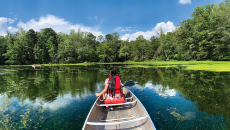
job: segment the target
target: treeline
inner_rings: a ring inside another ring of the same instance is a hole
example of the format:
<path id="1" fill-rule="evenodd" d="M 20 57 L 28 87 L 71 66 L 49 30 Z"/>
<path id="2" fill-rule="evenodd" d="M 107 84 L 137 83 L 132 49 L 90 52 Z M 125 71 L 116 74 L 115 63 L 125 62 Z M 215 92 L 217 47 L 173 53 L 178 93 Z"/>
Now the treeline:
<path id="1" fill-rule="evenodd" d="M 157 31 L 158 35 L 156 36 L 152 36 L 150 40 L 146 40 L 141 34 L 135 41 L 121 40 L 117 32 L 110 34 L 108 34 L 104 37 L 101 35 L 96 38 L 91 32 L 81 32 L 80 29 L 76 32 L 72 29 L 69 34 L 57 33 L 52 28 L 45 28 L 40 30 L 40 32 L 36 32 L 32 29 L 26 31 L 21 28 L 14 34 L 8 32 L 5 37 L 1 36 L 0 39 L 0 64 L 23 64 L 46 63 L 76 63 L 88 61 L 89 62 L 120 62 L 130 60 L 134 61 L 157 60 L 223 60 L 230 60 L 230 18 L 230 0 L 226 0 L 218 5 L 216 4 L 196 7 L 192 15 L 193 19 L 189 19 L 182 21 L 173 32 L 164 33 L 162 29 Z"/>

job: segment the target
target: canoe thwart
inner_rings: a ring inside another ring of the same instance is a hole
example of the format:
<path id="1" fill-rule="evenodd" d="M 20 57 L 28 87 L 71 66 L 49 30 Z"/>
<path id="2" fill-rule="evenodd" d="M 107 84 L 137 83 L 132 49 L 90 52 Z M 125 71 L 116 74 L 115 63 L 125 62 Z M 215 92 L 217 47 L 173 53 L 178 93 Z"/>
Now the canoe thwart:
<path id="1" fill-rule="evenodd" d="M 114 125 L 128 123 L 141 120 L 149 117 L 147 116 L 149 115 L 145 115 L 145 116 L 140 117 L 128 120 L 123 121 L 111 122 L 88 122 L 85 124 L 92 125 Z"/>
<path id="2" fill-rule="evenodd" d="M 104 122 L 116 121 L 123 120 L 132 119 L 136 117 L 137 116 L 133 116 L 131 117 L 123 118 L 115 119 L 103 120 L 99 119 L 99 121 Z"/>

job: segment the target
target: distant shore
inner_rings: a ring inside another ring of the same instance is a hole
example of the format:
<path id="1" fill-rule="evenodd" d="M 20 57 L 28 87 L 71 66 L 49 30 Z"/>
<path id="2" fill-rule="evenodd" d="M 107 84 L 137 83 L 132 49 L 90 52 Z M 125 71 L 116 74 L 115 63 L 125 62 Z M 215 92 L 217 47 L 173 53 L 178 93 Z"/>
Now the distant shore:
<path id="1" fill-rule="evenodd" d="M 124 64 L 129 65 L 125 67 L 127 68 L 138 67 L 150 68 L 148 67 L 175 67 L 180 66 L 185 67 L 186 70 L 200 70 L 211 71 L 215 71 L 222 72 L 222 71 L 226 72 L 230 71 L 230 61 L 150 61 L 140 62 L 129 61 L 125 62 L 117 62 L 103 63 L 95 62 L 79 63 L 73 64 L 75 63 L 67 64 L 41 64 L 42 65 L 46 66 L 44 67 L 51 66 L 60 66 L 77 65 L 81 65 L 88 66 L 93 65 L 112 64 Z M 9 67 L 26 66 L 33 66 L 31 65 L 0 65 L 0 67 Z M 36 64 L 36 65 L 40 65 L 40 64 Z"/>

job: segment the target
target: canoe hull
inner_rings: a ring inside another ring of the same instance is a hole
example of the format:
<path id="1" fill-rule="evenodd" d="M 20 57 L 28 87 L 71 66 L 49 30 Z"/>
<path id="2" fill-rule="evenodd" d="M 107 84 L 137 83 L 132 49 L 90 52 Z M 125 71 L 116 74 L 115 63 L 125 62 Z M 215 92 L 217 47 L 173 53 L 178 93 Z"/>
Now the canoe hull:
<path id="1" fill-rule="evenodd" d="M 96 105 L 101 103 L 101 98 L 103 97 L 100 97 L 96 100 L 89 113 L 85 121 L 84 125 L 82 129 L 85 130 L 102 130 L 129 129 L 155 130 L 156 129 L 153 123 L 146 110 L 142 104 L 136 97 L 133 93 L 124 87 L 123 88 L 123 92 L 126 96 L 127 97 L 134 97 L 130 100 L 137 100 L 136 102 L 130 105 L 125 105 L 116 107 L 112 107 L 115 109 L 110 111 L 105 111 L 102 106 L 98 106 Z M 118 123 L 120 124 L 102 125 L 89 125 L 89 122 L 102 123 L 107 123 L 107 124 L 112 122 L 114 123 Z M 127 122 L 130 121 L 133 120 L 132 122 Z M 105 121 L 106 119 L 106 122 L 102 122 Z M 139 119 L 142 118 L 144 119 Z M 120 120 L 123 119 L 125 120 Z"/>

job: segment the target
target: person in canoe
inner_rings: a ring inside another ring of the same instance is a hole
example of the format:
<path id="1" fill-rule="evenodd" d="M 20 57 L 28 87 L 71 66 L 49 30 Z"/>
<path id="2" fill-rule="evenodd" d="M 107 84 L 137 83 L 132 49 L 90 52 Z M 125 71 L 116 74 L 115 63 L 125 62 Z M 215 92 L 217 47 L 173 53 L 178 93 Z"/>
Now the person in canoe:
<path id="1" fill-rule="evenodd" d="M 110 68 L 109 70 L 109 74 L 110 76 L 106 79 L 105 83 L 105 87 L 102 91 L 101 93 L 96 93 L 95 95 L 98 97 L 102 95 L 103 95 L 103 100 L 116 100 L 121 98 L 122 96 L 121 88 L 122 84 L 119 76 L 116 76 L 116 69 L 114 68 Z"/>

